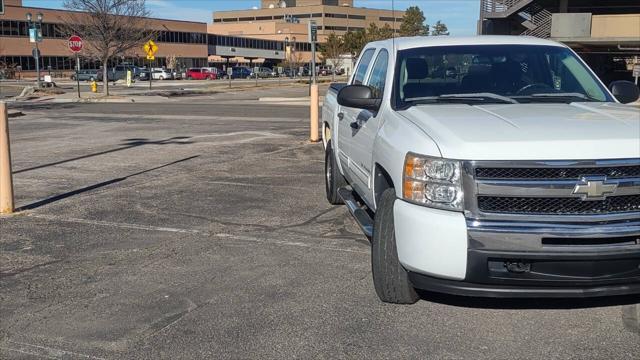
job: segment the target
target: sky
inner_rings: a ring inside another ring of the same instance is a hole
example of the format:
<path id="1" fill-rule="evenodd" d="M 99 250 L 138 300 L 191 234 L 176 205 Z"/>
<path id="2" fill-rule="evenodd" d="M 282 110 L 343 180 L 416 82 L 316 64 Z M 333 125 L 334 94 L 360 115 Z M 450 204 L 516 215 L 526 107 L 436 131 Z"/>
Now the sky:
<path id="1" fill-rule="evenodd" d="M 410 6 L 419 6 L 423 11 L 427 20 L 427 24 L 434 24 L 439 19 L 447 25 L 452 35 L 474 35 L 476 31 L 476 26 L 479 15 L 479 8 L 480 0 L 416 0 L 412 1 L 402 0 L 395 0 L 395 9 L 403 10 Z M 147 0 L 148 6 L 154 17 L 170 19 L 212 22 L 212 11 L 249 9 L 260 6 L 260 0 Z M 359 7 L 392 9 L 392 0 L 355 0 L 355 6 Z M 28 6 L 50 8 L 61 8 L 64 0 L 23 0 L 23 5 Z"/>

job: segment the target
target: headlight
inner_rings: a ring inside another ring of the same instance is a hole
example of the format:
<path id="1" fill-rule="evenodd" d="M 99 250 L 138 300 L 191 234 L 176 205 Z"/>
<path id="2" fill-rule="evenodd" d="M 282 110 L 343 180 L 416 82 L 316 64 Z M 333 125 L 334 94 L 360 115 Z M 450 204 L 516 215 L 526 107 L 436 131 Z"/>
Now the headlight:
<path id="1" fill-rule="evenodd" d="M 461 181 L 461 165 L 459 161 L 431 157 L 408 153 L 406 157 L 404 167 L 403 190 L 403 198 L 408 201 L 431 207 L 449 210 L 463 211 L 463 193 Z"/>

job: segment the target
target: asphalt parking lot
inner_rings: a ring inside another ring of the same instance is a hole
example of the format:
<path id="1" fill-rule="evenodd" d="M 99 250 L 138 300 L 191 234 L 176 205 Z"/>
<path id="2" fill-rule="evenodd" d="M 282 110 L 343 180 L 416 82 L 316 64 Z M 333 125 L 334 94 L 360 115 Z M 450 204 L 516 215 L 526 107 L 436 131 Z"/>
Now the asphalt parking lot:
<path id="1" fill-rule="evenodd" d="M 589 300 L 498 300 L 463 298 L 424 293 L 423 300 L 412 306 L 383 305 L 376 297 L 371 278 L 369 244 L 343 207 L 331 207 L 324 198 L 323 145 L 308 143 L 308 107 L 258 103 L 256 93 L 247 91 L 157 104 L 56 104 L 22 108 L 23 116 L 10 119 L 16 201 L 22 213 L 0 219 L 0 359 L 64 358 L 69 359 L 366 358 L 511 359 L 515 358 L 636 359 L 640 357 L 639 298 L 629 297 Z M 291 96 L 306 96 L 305 87 L 280 91 Z"/>

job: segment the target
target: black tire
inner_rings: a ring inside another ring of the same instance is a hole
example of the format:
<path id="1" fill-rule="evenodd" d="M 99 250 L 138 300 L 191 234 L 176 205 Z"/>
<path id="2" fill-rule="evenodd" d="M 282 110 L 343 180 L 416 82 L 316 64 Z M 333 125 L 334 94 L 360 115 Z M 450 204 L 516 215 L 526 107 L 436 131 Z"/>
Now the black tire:
<path id="1" fill-rule="evenodd" d="M 381 197 L 375 216 L 372 243 L 372 269 L 374 286 L 377 294 L 381 301 L 389 303 L 400 304 L 413 304 L 418 301 L 419 297 L 416 292 L 408 277 L 408 273 L 399 262 L 396 243 L 393 209 L 396 198 L 395 189 L 391 188 L 384 191 Z"/>
<path id="2" fill-rule="evenodd" d="M 326 196 L 329 203 L 333 205 L 340 205 L 345 204 L 338 193 L 338 189 L 345 187 L 347 183 L 344 177 L 339 171 L 332 148 L 332 142 L 328 141 L 325 153 L 325 184 Z"/>

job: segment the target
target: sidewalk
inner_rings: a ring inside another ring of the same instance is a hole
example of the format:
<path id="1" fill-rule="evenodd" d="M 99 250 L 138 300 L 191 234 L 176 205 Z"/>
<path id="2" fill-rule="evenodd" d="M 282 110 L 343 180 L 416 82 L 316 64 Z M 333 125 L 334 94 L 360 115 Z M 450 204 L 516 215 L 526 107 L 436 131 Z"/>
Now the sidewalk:
<path id="1" fill-rule="evenodd" d="M 208 95 L 258 89 L 278 89 L 296 87 L 304 87 L 308 85 L 297 83 L 286 83 L 280 84 L 271 82 L 260 83 L 256 86 L 253 82 L 234 83 L 230 89 L 228 82 L 221 82 L 211 83 L 195 83 L 189 88 L 167 82 L 157 83 L 158 89 L 152 89 L 137 87 L 128 87 L 122 84 L 110 85 L 110 95 L 106 98 L 102 93 L 102 86 L 99 86 L 97 93 L 82 90 L 79 99 L 76 89 L 65 88 L 63 94 L 55 95 L 36 95 L 24 98 L 16 97 L 5 99 L 7 103 L 21 104 L 38 103 L 156 103 L 165 102 L 171 98 Z M 175 85 L 168 88 L 167 85 Z"/>

